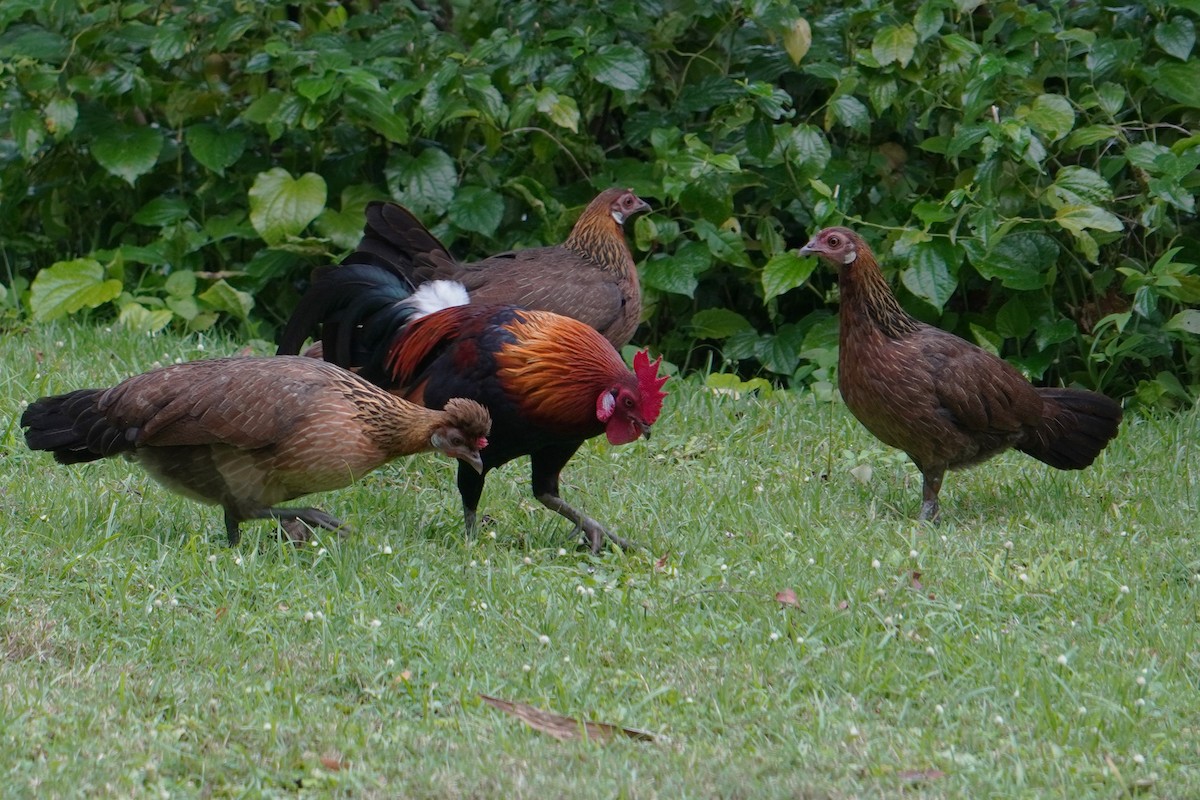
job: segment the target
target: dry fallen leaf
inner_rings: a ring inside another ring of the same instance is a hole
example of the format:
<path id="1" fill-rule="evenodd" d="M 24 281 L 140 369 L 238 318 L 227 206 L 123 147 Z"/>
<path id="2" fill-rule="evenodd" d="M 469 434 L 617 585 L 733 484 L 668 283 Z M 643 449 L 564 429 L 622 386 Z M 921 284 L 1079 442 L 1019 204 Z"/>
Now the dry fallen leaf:
<path id="1" fill-rule="evenodd" d="M 666 551 L 660 558 L 656 560 L 653 567 L 655 571 L 663 571 L 665 568 L 671 551 Z"/>
<path id="2" fill-rule="evenodd" d="M 924 770 L 911 770 L 901 771 L 896 774 L 899 779 L 908 783 L 915 784 L 923 783 L 945 777 L 945 773 L 936 769 L 926 769 Z"/>
<path id="3" fill-rule="evenodd" d="M 912 588 L 919 591 L 924 588 L 920 580 L 922 575 L 920 571 L 915 570 L 911 572 L 910 579 L 910 584 Z"/>
<path id="4" fill-rule="evenodd" d="M 322 756 L 319 761 L 325 769 L 332 771 L 338 771 L 350 768 L 350 763 L 340 757 Z"/>
<path id="5" fill-rule="evenodd" d="M 640 741 L 655 741 L 654 735 L 646 732 L 598 722 L 582 721 L 541 710 L 526 704 L 507 701 L 481 694 L 480 698 L 486 703 L 502 711 L 518 718 L 534 729 L 560 740 L 589 739 L 603 741 L 608 741 L 618 734 Z"/>
<path id="6" fill-rule="evenodd" d="M 799 608 L 800 606 L 796 592 L 789 587 L 779 591 L 775 595 L 775 600 L 783 606 L 790 606 Z"/>
<path id="7" fill-rule="evenodd" d="M 224 616 L 227 611 L 227 607 L 221 606 L 223 607 L 218 607 L 215 611 L 215 619 L 220 620 Z"/>

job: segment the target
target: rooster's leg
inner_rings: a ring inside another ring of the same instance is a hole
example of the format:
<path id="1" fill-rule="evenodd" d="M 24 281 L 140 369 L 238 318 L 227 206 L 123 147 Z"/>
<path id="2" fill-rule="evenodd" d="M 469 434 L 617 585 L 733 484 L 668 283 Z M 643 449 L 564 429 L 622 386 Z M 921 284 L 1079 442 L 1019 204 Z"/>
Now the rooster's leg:
<path id="1" fill-rule="evenodd" d="M 921 510 L 918 516 L 918 520 L 936 522 L 939 514 L 939 502 L 938 497 L 945 471 L 945 467 L 932 467 L 923 471 L 923 501 Z"/>
<path id="2" fill-rule="evenodd" d="M 228 539 L 228 543 L 231 548 L 239 544 L 240 538 L 240 519 L 231 509 L 226 508 L 224 514 L 224 518 Z"/>
<path id="3" fill-rule="evenodd" d="M 463 505 L 466 535 L 469 539 L 477 534 L 477 510 L 484 486 L 485 478 L 464 462 L 459 461 L 457 483 Z"/>
<path id="4" fill-rule="evenodd" d="M 631 549 L 635 547 L 634 543 L 610 532 L 602 524 L 579 511 L 562 499 L 559 493 L 559 475 L 562 468 L 578 448 L 579 444 L 540 450 L 531 454 L 532 482 L 533 494 L 543 505 L 574 523 L 576 533 L 581 531 L 587 535 L 592 552 L 599 552 L 603 546 L 605 537 L 624 549 Z"/>

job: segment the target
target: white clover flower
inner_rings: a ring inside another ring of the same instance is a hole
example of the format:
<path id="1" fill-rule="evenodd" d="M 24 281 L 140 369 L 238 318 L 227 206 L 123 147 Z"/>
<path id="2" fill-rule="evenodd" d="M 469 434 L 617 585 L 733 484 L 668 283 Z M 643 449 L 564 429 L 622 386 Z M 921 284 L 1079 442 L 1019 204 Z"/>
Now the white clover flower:
<path id="1" fill-rule="evenodd" d="M 1138 675 L 1135 681 L 1138 686 L 1142 687 L 1146 685 L 1146 678 L 1142 675 Z"/>
<path id="2" fill-rule="evenodd" d="M 237 556 L 234 560 L 234 564 L 239 566 L 243 564 L 243 560 L 241 556 Z"/>
<path id="3" fill-rule="evenodd" d="M 522 665 L 522 670 L 527 673 L 532 671 L 532 666 L 527 663 Z"/>
<path id="4" fill-rule="evenodd" d="M 1119 590 L 1121 594 L 1127 594 L 1131 591 L 1128 585 L 1121 585 Z"/>
<path id="5" fill-rule="evenodd" d="M 1014 547 L 1014 543 L 1010 540 L 1006 540 L 1003 545 L 1005 549 L 1011 551 Z"/>
<path id="6" fill-rule="evenodd" d="M 932 646 L 927 646 L 925 651 L 927 655 L 932 656 L 936 654 L 935 648 Z"/>
<path id="7" fill-rule="evenodd" d="M 382 553 L 385 555 L 392 555 L 393 551 L 389 544 L 382 547 Z"/>
<path id="8" fill-rule="evenodd" d="M 370 620 L 369 626 L 374 629 L 378 628 L 382 625 L 381 620 L 375 619 Z"/>
<path id="9" fill-rule="evenodd" d="M 327 554 L 328 550 L 323 547 L 318 550 L 317 555 L 318 556 L 322 556 L 326 554 Z"/>
<path id="10" fill-rule="evenodd" d="M 1140 766 L 1144 765 L 1146 762 L 1145 756 L 1139 753 L 1133 755 L 1132 759 L 1134 763 Z"/>
<path id="11" fill-rule="evenodd" d="M 815 558 L 810 557 L 807 562 L 809 566 L 815 565 L 816 561 L 815 562 Z M 1200 576 L 1197 577 L 1200 578 Z"/>
<path id="12" fill-rule="evenodd" d="M 545 634 L 540 634 L 538 638 L 539 643 L 543 645 L 550 645 L 550 637 Z"/>
<path id="13" fill-rule="evenodd" d="M 780 633 L 773 631 L 769 634 L 769 638 L 772 642 L 778 640 L 780 637 Z"/>
<path id="14" fill-rule="evenodd" d="M 1082 705 L 1077 708 L 1077 714 L 1081 716 L 1086 715 L 1087 711 L 1087 707 Z"/>
<path id="15" fill-rule="evenodd" d="M 557 552 L 557 555 L 561 557 L 562 556 L 566 556 L 567 552 L 565 548 L 559 548 Z"/>
<path id="16" fill-rule="evenodd" d="M 1022 582 L 1028 582 L 1029 580 L 1027 573 L 1022 572 L 1018 575 L 1018 579 Z"/>
<path id="17" fill-rule="evenodd" d="M 210 554 L 207 559 L 210 563 L 214 563 L 217 559 L 217 555 L 215 554 Z"/>
<path id="18" fill-rule="evenodd" d="M 1134 703 L 1135 706 L 1140 708 L 1145 706 L 1146 702 L 1144 698 L 1137 698 Z"/>
<path id="19" fill-rule="evenodd" d="M 935 713 L 939 715 L 943 715 L 945 711 L 944 707 L 940 704 L 936 704 L 934 708 Z"/>
<path id="20" fill-rule="evenodd" d="M 993 721 L 995 725 L 1000 726 L 1004 725 L 1004 717 L 998 714 L 994 716 Z"/>
<path id="21" fill-rule="evenodd" d="M 881 569 L 881 562 L 877 559 L 873 559 L 870 566 L 874 569 Z"/>
<path id="22" fill-rule="evenodd" d="M 912 549 L 909 554 L 910 558 L 915 559 L 919 558 L 919 554 L 916 549 Z"/>
<path id="23" fill-rule="evenodd" d="M 322 611 L 319 610 L 315 612 L 315 618 L 318 620 L 324 620 L 324 615 Z"/>
<path id="24" fill-rule="evenodd" d="M 485 602 L 480 602 L 478 607 L 482 611 L 486 611 L 488 608 L 488 604 Z"/>
<path id="25" fill-rule="evenodd" d="M 310 622 L 314 620 L 315 616 L 313 612 L 309 611 L 303 614 L 303 620 L 306 622 Z"/>
<path id="26" fill-rule="evenodd" d="M 585 589 L 586 588 L 581 585 L 577 585 L 576 590 L 577 594 L 583 595 L 585 593 Z"/>
<path id="27" fill-rule="evenodd" d="M 523 564 L 529 566 L 527 565 L 532 565 L 533 562 L 531 557 L 527 556 L 523 558 Z"/>
<path id="28" fill-rule="evenodd" d="M 394 666 L 396 661 L 392 658 L 388 658 L 385 662 L 385 666 L 390 668 Z"/>
<path id="29" fill-rule="evenodd" d="M 1060 654 L 1057 658 L 1057 662 L 1059 665 L 1066 666 L 1068 662 L 1068 657 L 1064 654 Z"/>

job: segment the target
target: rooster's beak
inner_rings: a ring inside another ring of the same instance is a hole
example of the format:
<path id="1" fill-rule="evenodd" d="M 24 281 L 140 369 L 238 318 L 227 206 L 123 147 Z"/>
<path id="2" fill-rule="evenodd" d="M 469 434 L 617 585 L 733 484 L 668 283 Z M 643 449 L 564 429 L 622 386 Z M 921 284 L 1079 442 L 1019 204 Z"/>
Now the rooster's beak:
<path id="1" fill-rule="evenodd" d="M 650 425 L 639 421 L 635 421 L 635 425 L 640 429 L 640 433 L 642 438 L 649 440 L 651 436 L 651 429 Z"/>

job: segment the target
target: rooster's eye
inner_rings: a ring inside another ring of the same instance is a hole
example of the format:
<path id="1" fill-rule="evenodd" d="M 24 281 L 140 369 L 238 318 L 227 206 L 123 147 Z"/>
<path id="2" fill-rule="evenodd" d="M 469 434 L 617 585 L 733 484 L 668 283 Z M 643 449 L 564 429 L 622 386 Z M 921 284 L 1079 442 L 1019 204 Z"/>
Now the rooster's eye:
<path id="1" fill-rule="evenodd" d="M 627 408 L 632 408 L 634 404 L 632 398 L 628 397 L 624 397 L 624 406 Z"/>

